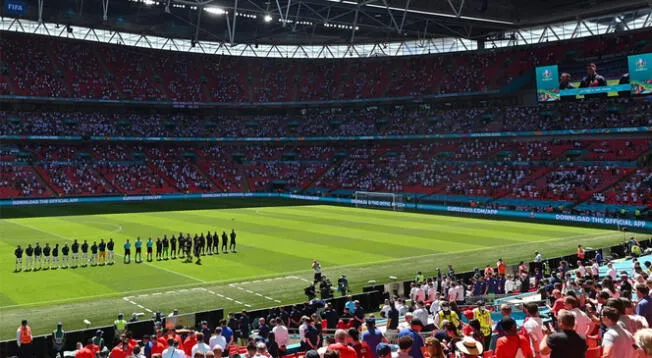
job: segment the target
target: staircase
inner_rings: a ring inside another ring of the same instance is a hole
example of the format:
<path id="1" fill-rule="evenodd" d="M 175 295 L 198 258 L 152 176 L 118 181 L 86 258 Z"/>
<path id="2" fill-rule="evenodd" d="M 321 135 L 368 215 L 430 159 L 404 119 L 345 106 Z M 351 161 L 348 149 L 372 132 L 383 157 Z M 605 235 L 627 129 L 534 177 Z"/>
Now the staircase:
<path id="1" fill-rule="evenodd" d="M 31 166 L 31 168 L 39 179 L 42 185 L 52 193 L 59 195 L 63 194 L 63 191 L 48 180 L 49 176 L 45 170 L 42 167 L 34 165 L 36 166 Z"/>
<path id="2" fill-rule="evenodd" d="M 215 186 L 219 191 L 226 192 L 227 190 L 225 186 L 213 177 L 209 175 L 207 170 L 206 169 L 206 161 L 203 161 L 203 160 L 195 164 L 192 164 L 200 174 L 204 176 L 207 180 L 209 182 Z"/>

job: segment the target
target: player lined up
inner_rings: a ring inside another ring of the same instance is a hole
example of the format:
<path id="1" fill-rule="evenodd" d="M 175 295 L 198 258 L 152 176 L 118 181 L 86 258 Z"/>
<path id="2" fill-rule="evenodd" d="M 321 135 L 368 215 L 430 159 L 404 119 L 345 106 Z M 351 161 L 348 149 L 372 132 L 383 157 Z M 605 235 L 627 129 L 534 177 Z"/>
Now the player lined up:
<path id="1" fill-rule="evenodd" d="M 160 237 L 153 241 L 151 237 L 144 243 L 139 236 L 133 244 L 135 250 L 134 263 L 143 263 L 142 250 L 144 245 L 146 249 L 146 261 L 151 262 L 155 259 L 158 261 L 182 258 L 186 258 L 186 261 L 192 261 L 193 253 L 195 257 L 210 255 L 216 255 L 220 253 L 227 254 L 236 252 L 236 235 L 235 230 L 232 230 L 229 236 L 224 230 L 220 236 L 216 231 L 213 235 L 210 232 L 198 234 L 191 237 L 189 233 L 184 236 L 183 233 L 179 233 L 178 238 L 173 234 L 168 240 L 167 234 L 161 239 Z M 131 249 L 132 245 L 128 239 L 124 245 L 124 263 L 131 263 Z M 221 239 L 221 251 L 220 248 L 220 237 Z"/>
<path id="2" fill-rule="evenodd" d="M 24 271 L 33 271 L 66 268 L 75 268 L 79 267 L 113 265 L 115 262 L 114 249 L 115 243 L 112 238 L 106 243 L 102 238 L 99 243 L 93 242 L 90 246 L 86 239 L 80 244 L 76 239 L 69 246 L 66 242 L 61 248 L 58 243 L 51 248 L 47 242 L 42 248 L 38 242 L 33 247 L 29 243 L 24 250 L 19 244 L 14 252 L 16 259 L 15 272 Z"/>

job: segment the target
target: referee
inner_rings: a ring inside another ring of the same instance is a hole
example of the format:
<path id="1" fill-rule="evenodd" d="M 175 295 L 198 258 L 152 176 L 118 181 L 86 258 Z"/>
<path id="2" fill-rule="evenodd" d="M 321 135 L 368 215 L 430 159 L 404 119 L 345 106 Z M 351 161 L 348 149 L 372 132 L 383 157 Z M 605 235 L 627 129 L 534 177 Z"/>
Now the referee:
<path id="1" fill-rule="evenodd" d="M 148 262 L 152 262 L 152 255 L 153 243 L 151 237 L 149 237 L 148 242 L 147 240 L 146 246 L 147 254 L 146 252 Z"/>
<path id="2" fill-rule="evenodd" d="M 129 240 L 128 238 L 123 246 L 124 248 L 124 257 L 123 261 L 125 264 L 129 264 L 130 263 L 131 255 L 131 244 Z"/>
<path id="3" fill-rule="evenodd" d="M 134 259 L 136 263 L 138 263 L 142 262 L 142 241 L 139 236 L 137 239 L 134 245 L 136 250 L 135 253 Z"/>
<path id="4" fill-rule="evenodd" d="M 13 272 L 18 272 L 22 270 L 22 262 L 23 250 L 19 244 L 15 250 L 16 263 L 15 264 L 15 271 Z"/>

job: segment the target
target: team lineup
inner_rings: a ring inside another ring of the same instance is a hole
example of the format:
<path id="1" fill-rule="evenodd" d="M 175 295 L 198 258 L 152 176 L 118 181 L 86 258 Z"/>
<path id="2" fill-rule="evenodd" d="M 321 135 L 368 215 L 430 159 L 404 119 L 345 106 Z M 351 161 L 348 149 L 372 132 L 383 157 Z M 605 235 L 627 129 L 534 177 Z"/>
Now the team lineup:
<path id="1" fill-rule="evenodd" d="M 224 230 L 220 236 L 216 230 L 212 235 L 211 232 L 196 234 L 192 237 L 189 232 L 184 238 L 183 233 L 179 233 L 178 238 L 173 234 L 168 240 L 167 234 L 153 242 L 151 236 L 145 243 L 138 236 L 133 245 L 128 238 L 123 245 L 123 264 L 130 264 L 132 257 L 132 245 L 134 250 L 134 263 L 143 263 L 143 245 L 145 249 L 147 262 L 184 258 L 187 263 L 193 262 L 193 256 L 196 264 L 201 265 L 201 256 L 222 254 L 236 253 L 236 232 L 233 228 L 229 236 Z M 42 248 L 37 241 L 34 246 L 29 244 L 23 249 L 19 244 L 15 249 L 14 254 L 16 259 L 14 272 L 48 270 L 53 269 L 111 265 L 115 264 L 115 241 L 110 237 L 106 243 L 103 238 L 90 244 L 85 239 L 81 244 L 76 239 L 69 245 L 65 242 L 61 248 L 57 242 L 51 248 L 47 242 Z"/>

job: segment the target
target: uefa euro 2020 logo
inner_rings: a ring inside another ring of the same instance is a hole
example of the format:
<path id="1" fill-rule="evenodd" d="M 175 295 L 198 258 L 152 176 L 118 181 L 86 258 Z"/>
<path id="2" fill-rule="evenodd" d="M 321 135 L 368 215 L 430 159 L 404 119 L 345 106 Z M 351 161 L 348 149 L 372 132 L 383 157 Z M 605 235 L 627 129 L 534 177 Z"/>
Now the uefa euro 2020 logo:
<path id="1" fill-rule="evenodd" d="M 546 69 L 546 70 L 543 71 L 542 76 L 543 81 L 547 81 L 551 80 L 552 76 L 552 75 L 551 71 Z"/>
<path id="2" fill-rule="evenodd" d="M 646 66 L 646 62 L 645 59 L 641 58 L 639 58 L 636 62 L 637 71 L 642 71 L 647 70 Z"/>

